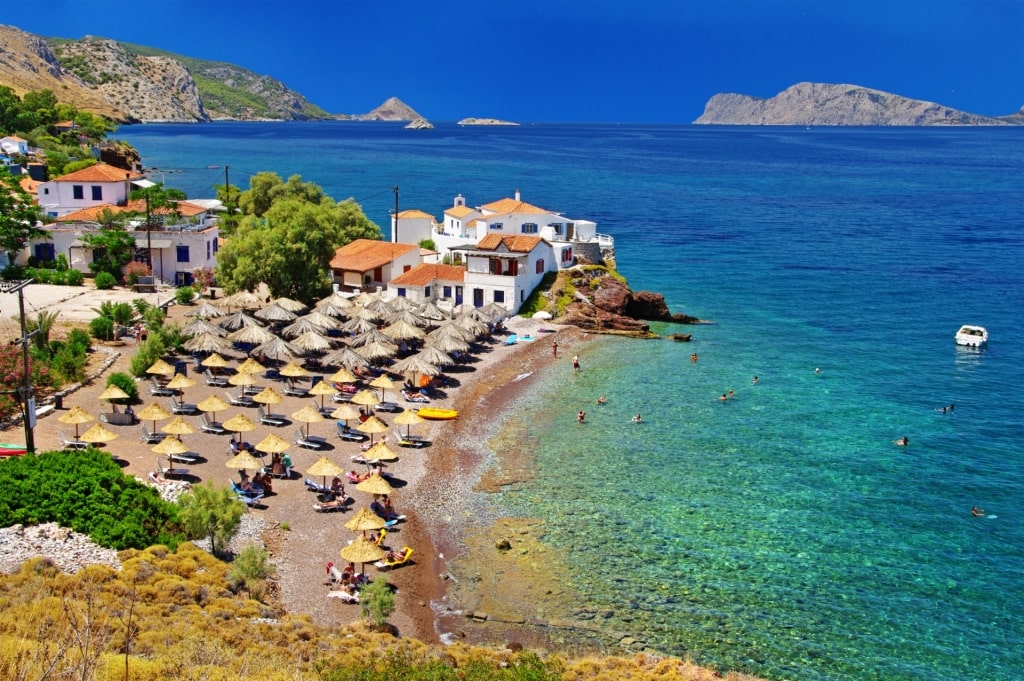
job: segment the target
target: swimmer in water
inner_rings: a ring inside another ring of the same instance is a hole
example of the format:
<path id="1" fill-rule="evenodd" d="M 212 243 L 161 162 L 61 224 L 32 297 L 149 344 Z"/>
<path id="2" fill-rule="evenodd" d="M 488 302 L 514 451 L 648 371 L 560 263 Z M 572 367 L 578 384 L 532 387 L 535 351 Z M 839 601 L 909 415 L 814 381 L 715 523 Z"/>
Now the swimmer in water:
<path id="1" fill-rule="evenodd" d="M 909 441 L 907 436 L 905 436 L 900 439 L 894 441 L 894 443 L 900 446 L 907 446 L 909 445 Z"/>

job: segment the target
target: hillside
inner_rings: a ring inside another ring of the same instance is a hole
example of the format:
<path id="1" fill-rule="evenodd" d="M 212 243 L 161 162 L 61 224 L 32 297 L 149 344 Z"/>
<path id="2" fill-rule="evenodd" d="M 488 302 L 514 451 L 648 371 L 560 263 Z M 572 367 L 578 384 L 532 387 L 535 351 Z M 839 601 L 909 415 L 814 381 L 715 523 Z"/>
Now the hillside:
<path id="1" fill-rule="evenodd" d="M 391 97 L 382 104 L 367 114 L 348 116 L 342 117 L 363 121 L 414 121 L 420 119 L 425 120 L 423 116 L 396 97 Z"/>
<path id="2" fill-rule="evenodd" d="M 989 126 L 1018 125 L 1024 123 L 1024 110 L 1006 117 L 989 117 L 965 112 L 940 105 L 854 85 L 814 83 L 805 82 L 794 85 L 774 97 L 767 99 L 732 93 L 716 94 L 707 102 L 704 113 L 693 123 L 721 125 L 886 126 L 965 126 L 984 125 Z"/>

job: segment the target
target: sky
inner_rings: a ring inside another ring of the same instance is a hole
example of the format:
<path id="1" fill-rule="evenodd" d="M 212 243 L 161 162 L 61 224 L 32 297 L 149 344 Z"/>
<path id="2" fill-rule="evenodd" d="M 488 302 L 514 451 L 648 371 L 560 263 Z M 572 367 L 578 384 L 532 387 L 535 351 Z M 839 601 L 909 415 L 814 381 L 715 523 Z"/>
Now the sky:
<path id="1" fill-rule="evenodd" d="M 40 35 L 71 38 L 93 35 L 154 47 L 197 58 L 228 62 L 275 78 L 331 113 L 365 113 L 395 95 L 429 120 L 444 121 L 473 116 L 525 122 L 623 122 L 688 123 L 699 117 L 709 97 L 724 91 L 768 98 L 801 81 L 856 84 L 984 115 L 1007 115 L 1024 107 L 1024 0 L 136 0 L 0 0 L 0 22 Z"/>

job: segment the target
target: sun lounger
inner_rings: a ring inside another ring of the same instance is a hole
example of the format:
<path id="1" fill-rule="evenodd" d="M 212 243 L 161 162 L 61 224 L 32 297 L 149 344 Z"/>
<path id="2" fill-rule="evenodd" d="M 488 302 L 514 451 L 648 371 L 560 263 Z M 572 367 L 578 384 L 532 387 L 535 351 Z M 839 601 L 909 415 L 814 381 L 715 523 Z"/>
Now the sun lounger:
<path id="1" fill-rule="evenodd" d="M 417 403 L 428 403 L 430 402 L 429 398 L 421 393 L 403 390 L 401 393 L 405 401 Z"/>
<path id="2" fill-rule="evenodd" d="M 343 423 L 337 423 L 337 429 L 338 435 L 341 440 L 351 442 L 363 442 L 369 439 L 367 435 L 349 428 L 345 428 Z"/>
<path id="3" fill-rule="evenodd" d="M 248 506 L 252 506 L 257 504 L 262 500 L 264 495 L 261 493 L 248 492 L 244 490 L 233 480 L 229 480 L 232 490 L 236 495 L 237 498 Z"/>
<path id="4" fill-rule="evenodd" d="M 162 460 L 158 457 L 156 461 L 156 468 L 155 473 L 161 478 L 167 479 L 168 478 L 185 476 L 189 474 L 188 469 L 183 468 L 169 467 L 165 469 L 162 464 Z"/>
<path id="5" fill-rule="evenodd" d="M 330 591 L 327 595 L 328 598 L 336 598 L 347 604 L 359 604 L 359 593 L 357 592 L 353 594 L 343 590 L 336 590 L 334 591 Z"/>
<path id="6" fill-rule="evenodd" d="M 405 410 L 401 406 L 396 403 L 388 401 L 381 402 L 373 407 L 373 410 L 390 413 L 396 413 Z"/>
<path id="7" fill-rule="evenodd" d="M 503 343 L 503 345 L 514 345 L 518 342 L 518 338 L 516 334 L 511 334 Z"/>
<path id="8" fill-rule="evenodd" d="M 61 442 L 64 449 L 87 449 L 89 445 L 85 442 L 78 440 L 69 440 L 63 431 L 61 431 L 60 436 Z"/>
<path id="9" fill-rule="evenodd" d="M 175 400 L 170 400 L 168 406 L 174 415 L 190 415 L 194 414 L 199 410 L 195 404 L 187 403 L 180 403 Z"/>
<path id="10" fill-rule="evenodd" d="M 323 437 L 311 435 L 305 435 L 301 429 L 295 431 L 295 444 L 305 448 L 318 450 L 327 446 L 327 439 Z"/>
<path id="11" fill-rule="evenodd" d="M 327 486 L 317 483 L 307 478 L 303 481 L 308 491 L 312 491 L 318 493 L 331 493 L 331 488 Z"/>
<path id="12" fill-rule="evenodd" d="M 226 392 L 225 394 L 230 404 L 234 406 L 247 407 L 252 407 L 257 404 L 250 397 L 240 391 L 239 393 Z"/>
<path id="13" fill-rule="evenodd" d="M 332 501 L 314 504 L 313 509 L 319 512 L 328 512 L 341 511 L 345 510 L 347 504 L 350 498 L 346 495 L 338 497 Z"/>
<path id="14" fill-rule="evenodd" d="M 351 403 L 353 395 L 352 393 L 344 392 L 335 393 L 332 397 L 332 401 L 336 403 Z"/>
<path id="15" fill-rule="evenodd" d="M 199 459 L 196 454 L 189 452 L 168 455 L 168 457 L 172 462 L 176 462 L 190 464 L 196 464 Z"/>
<path id="16" fill-rule="evenodd" d="M 394 442 L 399 446 L 404 447 L 422 448 L 431 445 L 430 441 L 420 436 L 408 434 L 404 434 L 399 430 L 394 431 L 395 438 Z"/>
<path id="17" fill-rule="evenodd" d="M 374 563 L 374 566 L 382 570 L 391 569 L 408 563 L 413 552 L 412 548 L 407 546 L 402 548 L 403 554 L 400 560 L 389 560 L 385 559 Z"/>
<path id="18" fill-rule="evenodd" d="M 224 434 L 228 432 L 224 429 L 220 423 L 214 421 L 210 421 L 208 416 L 205 413 L 200 416 L 201 426 L 201 431 L 214 434 Z"/>
<path id="19" fill-rule="evenodd" d="M 277 427 L 283 426 L 287 424 L 287 420 L 281 415 L 271 414 L 266 412 L 263 406 L 259 406 L 257 413 L 260 423 Z"/>
<path id="20" fill-rule="evenodd" d="M 156 444 L 162 441 L 166 438 L 166 434 L 159 432 L 151 432 L 146 424 L 142 424 L 141 428 L 142 430 L 141 440 L 148 444 Z"/>
<path id="21" fill-rule="evenodd" d="M 172 396 L 175 394 L 174 390 L 167 388 L 161 384 L 153 377 L 150 381 L 150 394 L 153 396 Z"/>
<path id="22" fill-rule="evenodd" d="M 208 368 L 204 373 L 204 380 L 207 385 L 213 387 L 226 387 L 228 384 L 227 378 L 220 376 L 215 376 Z"/>

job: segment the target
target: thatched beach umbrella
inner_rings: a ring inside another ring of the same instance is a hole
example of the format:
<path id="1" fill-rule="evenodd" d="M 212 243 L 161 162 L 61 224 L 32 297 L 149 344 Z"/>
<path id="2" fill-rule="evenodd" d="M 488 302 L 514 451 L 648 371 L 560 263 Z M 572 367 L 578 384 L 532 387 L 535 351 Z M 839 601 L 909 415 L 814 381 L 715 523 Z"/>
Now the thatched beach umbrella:
<path id="1" fill-rule="evenodd" d="M 322 326 L 309 320 L 304 317 L 297 320 L 282 329 L 281 334 L 287 338 L 294 338 L 308 332 L 323 333 L 328 327 Z"/>
<path id="2" fill-rule="evenodd" d="M 119 436 L 101 423 L 96 423 L 75 439 L 91 444 L 105 443 L 117 438 Z"/>
<path id="3" fill-rule="evenodd" d="M 379 404 L 381 400 L 377 398 L 376 394 L 372 391 L 368 389 L 363 389 L 356 393 L 350 401 L 354 404 L 362 406 L 371 407 Z"/>
<path id="4" fill-rule="evenodd" d="M 323 313 L 318 310 L 314 310 L 300 319 L 302 319 L 322 328 L 326 330 L 337 328 L 340 325 L 337 319 L 329 315 Z"/>
<path id="5" fill-rule="evenodd" d="M 213 369 L 226 368 L 229 364 L 228 360 L 215 352 L 204 359 L 200 363 L 202 366 Z"/>
<path id="6" fill-rule="evenodd" d="M 146 373 L 155 375 L 170 376 L 175 374 L 175 368 L 171 365 L 162 359 L 159 359 L 145 371 Z"/>
<path id="7" fill-rule="evenodd" d="M 348 421 L 359 417 L 359 413 L 356 407 L 354 407 L 350 404 L 342 404 L 335 409 L 331 414 L 331 418 L 344 421 L 346 429 L 348 426 Z"/>
<path id="8" fill-rule="evenodd" d="M 341 346 L 341 347 L 326 355 L 321 360 L 322 364 L 329 366 L 338 366 L 350 370 L 369 366 L 368 360 L 356 352 L 348 346 Z"/>
<path id="9" fill-rule="evenodd" d="M 448 318 L 448 316 L 443 312 L 432 302 L 427 301 L 416 309 L 416 314 L 422 318 L 433 321 L 440 322 Z"/>
<path id="10" fill-rule="evenodd" d="M 168 456 L 169 458 L 175 455 L 183 454 L 189 451 L 189 447 L 176 437 L 168 437 L 163 440 L 152 448 L 151 451 L 158 454 Z"/>
<path id="11" fill-rule="evenodd" d="M 319 381 L 308 390 L 310 395 L 321 397 L 320 407 L 321 411 L 325 409 L 325 401 L 327 396 L 332 396 L 338 393 L 328 381 Z"/>
<path id="12" fill-rule="evenodd" d="M 320 302 L 315 308 L 315 311 L 335 319 L 340 319 L 347 316 L 347 308 L 342 307 L 335 304 L 328 299 L 328 300 Z"/>
<path id="13" fill-rule="evenodd" d="M 288 322 L 296 319 L 297 315 L 281 306 L 274 303 L 272 303 L 264 308 L 255 312 L 253 317 L 269 322 Z"/>
<path id="14" fill-rule="evenodd" d="M 262 463 L 247 451 L 243 451 L 238 454 L 226 462 L 226 467 L 237 470 L 254 469 L 259 469 L 263 467 Z"/>
<path id="15" fill-rule="evenodd" d="M 307 305 L 299 301 L 285 297 L 280 297 L 271 301 L 270 305 L 276 305 L 290 312 L 298 314 L 307 309 Z"/>
<path id="16" fill-rule="evenodd" d="M 392 450 L 383 441 L 375 444 L 363 453 L 363 457 L 368 460 L 376 460 L 382 462 L 392 462 L 398 460 L 398 454 Z"/>
<path id="17" fill-rule="evenodd" d="M 420 352 L 412 357 L 416 357 L 429 364 L 439 367 L 449 366 L 455 364 L 455 360 L 449 355 L 441 349 L 432 345 L 426 345 Z"/>
<path id="18" fill-rule="evenodd" d="M 228 409 L 230 405 L 217 395 L 211 395 L 211 396 L 201 401 L 196 405 L 198 409 L 204 412 L 209 412 L 213 415 L 211 420 L 216 424 L 216 412 Z"/>
<path id="19" fill-rule="evenodd" d="M 457 325 L 478 337 L 487 334 L 490 330 L 487 323 L 470 314 L 460 316 L 456 320 Z"/>
<path id="20" fill-rule="evenodd" d="M 309 331 L 298 336 L 290 343 L 296 348 L 306 353 L 322 352 L 331 349 L 332 345 L 331 341 L 326 337 L 317 332 Z"/>
<path id="21" fill-rule="evenodd" d="M 260 327 L 263 325 L 257 319 L 241 311 L 224 318 L 218 323 L 221 327 L 230 331 L 236 331 L 248 327 Z"/>
<path id="22" fill-rule="evenodd" d="M 272 454 L 277 453 L 282 453 L 289 449 L 292 444 L 274 433 L 270 433 L 254 447 L 258 451 Z"/>
<path id="23" fill-rule="evenodd" d="M 253 374 L 262 373 L 266 368 L 252 357 L 248 357 L 236 370 L 239 374 Z"/>
<path id="24" fill-rule="evenodd" d="M 202 304 L 195 310 L 189 313 L 189 316 L 201 317 L 206 319 L 220 317 L 226 314 L 223 310 L 206 300 L 204 300 Z"/>
<path id="25" fill-rule="evenodd" d="M 195 335 L 183 344 L 184 349 L 190 352 L 207 353 L 215 353 L 227 351 L 231 348 L 231 343 L 225 338 L 220 335 L 214 333 L 204 332 Z"/>
<path id="26" fill-rule="evenodd" d="M 137 417 L 141 420 L 153 420 L 153 430 L 156 431 L 156 421 L 170 418 L 172 414 L 161 405 L 154 402 L 146 406 L 137 413 Z"/>
<path id="27" fill-rule="evenodd" d="M 228 430 L 239 434 L 237 442 L 241 442 L 242 438 L 241 433 L 246 432 L 251 432 L 257 428 L 256 424 L 244 414 L 237 414 L 223 423 L 222 427 Z"/>
<path id="28" fill-rule="evenodd" d="M 319 476 L 323 478 L 323 486 L 326 487 L 326 477 L 331 477 L 340 476 L 345 474 L 345 469 L 331 461 L 327 456 L 323 456 L 315 462 L 305 471 L 307 475 L 314 476 Z"/>
<path id="29" fill-rule="evenodd" d="M 253 350 L 254 354 L 260 355 L 278 361 L 290 361 L 301 353 L 286 341 L 276 336 L 272 335 Z"/>
<path id="30" fill-rule="evenodd" d="M 387 319 L 389 326 L 403 321 L 408 324 L 422 329 L 428 325 L 428 320 L 418 316 L 415 312 L 410 309 L 406 309 L 396 313 Z"/>
<path id="31" fill-rule="evenodd" d="M 373 494 L 375 495 L 390 494 L 394 492 L 394 488 L 379 474 L 374 474 L 356 485 L 356 489 L 362 492 Z"/>
<path id="32" fill-rule="evenodd" d="M 365 563 L 372 563 L 381 559 L 385 554 L 384 550 L 374 543 L 370 541 L 364 536 L 360 535 L 350 544 L 344 547 L 340 551 L 340 556 L 345 560 L 352 563 L 360 563 L 362 573 L 365 573 Z"/>
<path id="33" fill-rule="evenodd" d="M 178 436 L 195 433 L 196 429 L 181 416 L 178 416 L 161 428 L 161 431 L 165 433 Z"/>
<path id="34" fill-rule="evenodd" d="M 228 379 L 228 383 L 232 385 L 244 388 L 255 385 L 257 378 L 255 374 L 247 373 L 237 373 Z"/>
<path id="35" fill-rule="evenodd" d="M 368 384 L 372 387 L 379 388 L 381 391 L 381 401 L 384 401 L 384 390 L 395 390 L 395 382 L 386 374 L 382 374 Z"/>
<path id="36" fill-rule="evenodd" d="M 387 432 L 388 426 L 376 416 L 372 416 L 355 428 L 359 431 L 370 435 L 371 443 L 371 447 L 373 444 L 373 436 L 376 434 Z"/>
<path id="37" fill-rule="evenodd" d="M 309 437 L 309 427 L 311 423 L 324 421 L 324 417 L 314 405 L 307 404 L 306 406 L 291 414 L 293 420 L 306 424 L 305 429 L 305 436 Z"/>
<path id="38" fill-rule="evenodd" d="M 280 375 L 289 378 L 289 385 L 294 385 L 294 379 L 311 375 L 309 371 L 295 363 L 291 362 L 282 368 L 279 372 Z"/>
<path id="39" fill-rule="evenodd" d="M 169 389 L 181 391 L 179 397 L 179 404 L 184 404 L 184 396 L 183 392 L 185 388 L 191 387 L 195 385 L 195 380 L 190 378 L 183 374 L 175 374 L 173 378 L 164 386 Z"/>
<path id="40" fill-rule="evenodd" d="M 234 331 L 226 337 L 233 342 L 244 343 L 254 345 L 265 343 L 277 338 L 274 334 L 259 326 L 244 326 Z"/>
<path id="41" fill-rule="evenodd" d="M 365 536 L 365 531 L 370 530 L 378 530 L 386 527 L 386 521 L 366 507 L 362 507 L 348 520 L 344 524 L 345 528 L 355 531 L 362 531 Z"/>
<path id="42" fill-rule="evenodd" d="M 470 343 L 455 334 L 442 334 L 427 338 L 427 347 L 434 347 L 447 354 L 458 352 L 467 352 L 470 348 Z"/>
<path id="43" fill-rule="evenodd" d="M 268 386 L 252 397 L 253 401 L 270 406 L 281 403 L 284 399 L 284 396 L 279 393 L 273 388 Z"/>
<path id="44" fill-rule="evenodd" d="M 376 324 L 372 321 L 358 316 L 354 316 L 346 322 L 342 323 L 339 328 L 347 333 L 359 335 L 368 331 L 376 329 Z"/>
<path id="45" fill-rule="evenodd" d="M 99 395 L 98 399 L 111 401 L 113 410 L 116 411 L 116 406 L 113 406 L 113 400 L 118 400 L 129 399 L 130 397 L 126 392 L 116 385 L 111 384 Z"/>
<path id="46" fill-rule="evenodd" d="M 420 353 L 397 361 L 388 368 L 393 371 L 406 375 L 423 375 L 434 376 L 440 374 L 441 370 L 436 366 L 424 360 L 421 356 L 424 353 Z"/>
<path id="47" fill-rule="evenodd" d="M 393 340 L 405 340 L 422 339 L 425 335 L 424 331 L 420 328 L 403 319 L 401 319 L 396 322 L 382 329 L 381 333 L 389 337 Z"/>
<path id="48" fill-rule="evenodd" d="M 495 322 L 506 319 L 509 315 L 509 311 L 502 305 L 498 303 L 492 302 L 480 308 L 482 313 L 486 314 L 490 322 L 494 323 Z"/>
<path id="49" fill-rule="evenodd" d="M 354 348 L 358 348 L 374 342 L 378 342 L 395 345 L 397 348 L 397 343 L 391 338 L 375 328 L 364 332 L 354 337 L 350 341 L 350 346 Z"/>
<path id="50" fill-rule="evenodd" d="M 68 411 L 60 416 L 58 420 L 62 423 L 69 425 L 75 425 L 75 439 L 79 440 L 79 428 L 81 424 L 96 420 L 93 416 L 80 407 L 76 405 Z"/>
<path id="51" fill-rule="evenodd" d="M 426 421 L 415 412 L 409 409 L 406 409 L 394 419 L 394 424 L 407 425 L 407 437 L 410 433 L 411 429 L 411 425 L 417 425 Z"/>
<path id="52" fill-rule="evenodd" d="M 226 336 L 227 332 L 222 328 L 202 318 L 196 318 L 180 330 L 181 337 L 191 338 L 204 333 L 210 333 L 222 337 Z"/>
<path id="53" fill-rule="evenodd" d="M 392 357 L 397 354 L 398 346 L 390 342 L 386 343 L 375 341 L 354 349 L 360 355 L 370 362 Z"/>
<path id="54" fill-rule="evenodd" d="M 376 314 L 382 319 L 394 313 L 396 309 L 388 302 L 380 297 L 376 297 L 365 305 L 364 310 L 371 311 Z"/>
<path id="55" fill-rule="evenodd" d="M 353 383 L 357 381 L 357 379 L 353 373 L 347 369 L 343 367 L 326 379 L 328 381 L 335 383 Z"/>
<path id="56" fill-rule="evenodd" d="M 221 304 L 229 308 L 254 309 L 258 308 L 262 305 L 263 301 L 259 296 L 247 290 L 242 290 L 223 299 Z"/>

